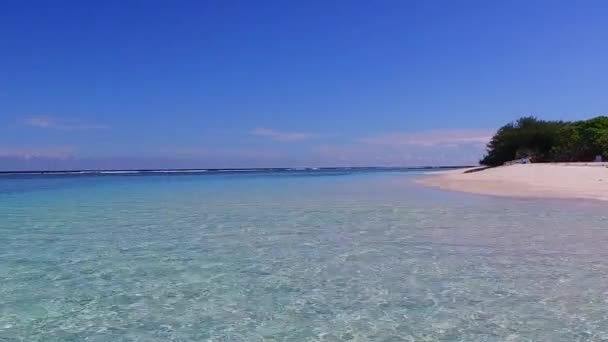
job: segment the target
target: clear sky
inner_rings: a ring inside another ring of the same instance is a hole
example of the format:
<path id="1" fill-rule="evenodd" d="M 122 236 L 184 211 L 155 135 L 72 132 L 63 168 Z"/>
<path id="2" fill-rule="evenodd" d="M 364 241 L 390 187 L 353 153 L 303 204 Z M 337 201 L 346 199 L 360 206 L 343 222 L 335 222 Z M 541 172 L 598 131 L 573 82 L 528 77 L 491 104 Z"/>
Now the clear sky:
<path id="1" fill-rule="evenodd" d="M 407 165 L 473 164 L 482 156 L 484 143 L 497 127 L 520 116 L 532 114 L 547 119 L 580 119 L 608 113 L 608 1 L 402 1 L 325 1 L 131 1 L 57 1 L 0 1 L 0 169 L 79 168 L 124 168 Z"/>

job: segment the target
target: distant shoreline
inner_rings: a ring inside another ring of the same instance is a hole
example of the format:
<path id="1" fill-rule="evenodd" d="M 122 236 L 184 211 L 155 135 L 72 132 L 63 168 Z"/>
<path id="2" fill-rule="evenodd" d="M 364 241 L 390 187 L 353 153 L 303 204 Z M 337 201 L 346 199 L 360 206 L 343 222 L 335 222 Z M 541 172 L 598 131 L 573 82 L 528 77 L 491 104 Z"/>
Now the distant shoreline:
<path id="1" fill-rule="evenodd" d="M 28 170 L 6 171 L 0 171 L 0 175 L 52 175 L 71 174 L 75 175 L 82 174 L 143 174 L 148 173 L 152 174 L 157 173 L 196 173 L 219 172 L 280 172 L 325 171 L 343 171 L 347 170 L 360 171 L 374 171 L 423 170 L 449 170 L 470 168 L 470 166 L 420 166 L 418 167 L 320 167 L 262 168 L 206 168 L 152 169 L 93 169 L 71 170 Z"/>
<path id="2" fill-rule="evenodd" d="M 486 169 L 478 172 L 465 172 L 475 168 L 442 172 L 438 174 L 425 176 L 416 180 L 416 182 L 427 186 L 448 190 L 497 196 L 535 198 L 588 199 L 608 201 L 608 163 L 541 163 L 537 164 L 520 164 Z"/>

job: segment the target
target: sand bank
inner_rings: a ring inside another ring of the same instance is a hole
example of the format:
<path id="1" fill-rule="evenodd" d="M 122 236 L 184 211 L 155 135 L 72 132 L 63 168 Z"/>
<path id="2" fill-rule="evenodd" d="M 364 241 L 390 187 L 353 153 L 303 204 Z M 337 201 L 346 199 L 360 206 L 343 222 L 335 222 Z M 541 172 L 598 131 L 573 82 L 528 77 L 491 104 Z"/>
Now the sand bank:
<path id="1" fill-rule="evenodd" d="M 555 198 L 570 198 L 604 200 L 608 202 L 608 163 L 578 163 L 558 164 L 522 164 L 492 168 L 476 172 L 466 173 L 462 170 L 449 171 L 438 174 L 426 176 L 416 181 L 422 184 L 448 190 L 500 196 L 520 197 Z"/>

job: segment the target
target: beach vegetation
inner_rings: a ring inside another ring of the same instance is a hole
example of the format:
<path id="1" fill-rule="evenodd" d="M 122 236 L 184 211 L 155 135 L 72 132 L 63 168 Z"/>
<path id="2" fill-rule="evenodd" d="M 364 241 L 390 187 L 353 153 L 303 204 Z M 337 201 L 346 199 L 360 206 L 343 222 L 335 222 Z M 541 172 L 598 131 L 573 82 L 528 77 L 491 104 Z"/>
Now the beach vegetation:
<path id="1" fill-rule="evenodd" d="M 608 116 L 599 116 L 589 120 L 573 121 L 551 121 L 541 120 L 532 116 L 527 116 L 502 126 L 491 139 L 487 146 L 487 153 L 480 161 L 481 165 L 498 166 L 513 160 L 527 158 L 533 162 L 586 162 L 593 161 L 598 155 L 608 160 Z"/>

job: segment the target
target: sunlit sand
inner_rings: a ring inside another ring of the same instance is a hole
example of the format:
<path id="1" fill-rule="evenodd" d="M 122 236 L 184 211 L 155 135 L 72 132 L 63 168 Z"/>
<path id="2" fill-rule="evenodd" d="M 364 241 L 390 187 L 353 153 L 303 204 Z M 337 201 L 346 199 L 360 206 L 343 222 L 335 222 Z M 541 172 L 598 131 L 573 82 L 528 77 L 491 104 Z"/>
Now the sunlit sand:
<path id="1" fill-rule="evenodd" d="M 419 179 L 418 183 L 449 190 L 500 196 L 555 198 L 576 198 L 583 199 L 608 200 L 608 163 L 561 163 L 557 164 L 520 164 L 487 169 L 482 171 L 466 173 L 462 170 L 451 171 Z"/>

